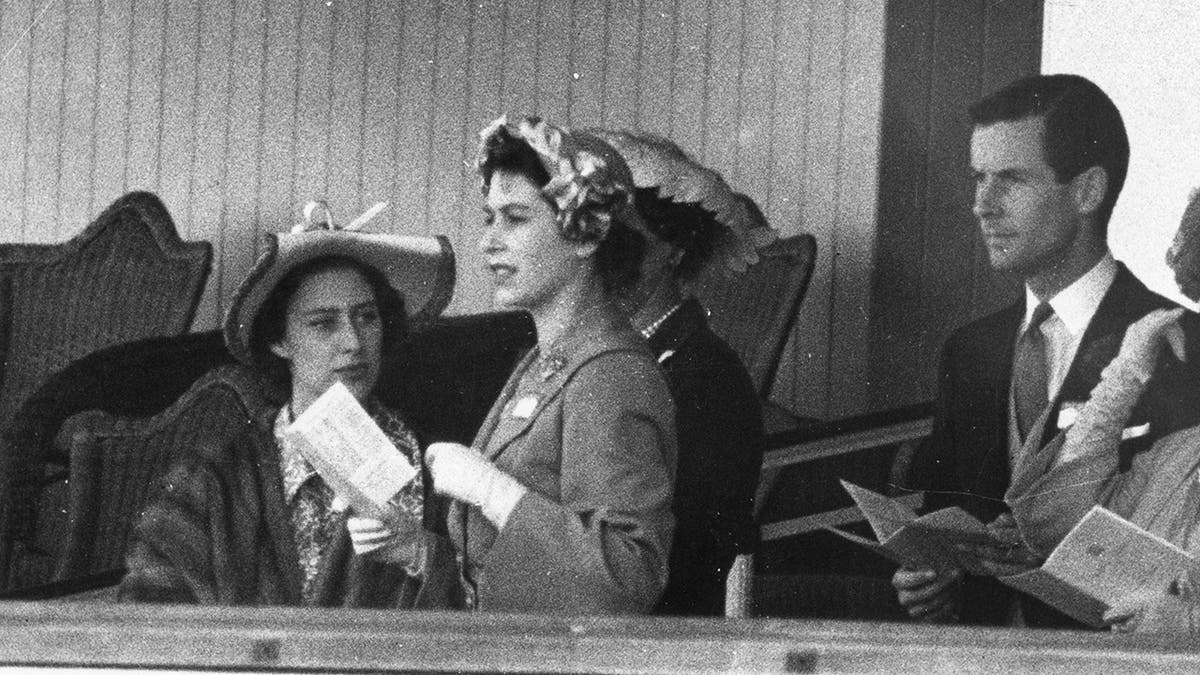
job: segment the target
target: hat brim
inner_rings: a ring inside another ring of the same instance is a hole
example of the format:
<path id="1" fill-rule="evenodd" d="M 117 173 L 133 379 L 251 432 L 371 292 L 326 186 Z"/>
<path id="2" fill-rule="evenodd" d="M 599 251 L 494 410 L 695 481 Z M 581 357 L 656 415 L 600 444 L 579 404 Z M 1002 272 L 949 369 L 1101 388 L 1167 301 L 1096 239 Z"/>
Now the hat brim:
<path id="1" fill-rule="evenodd" d="M 243 363 L 255 366 L 249 343 L 254 322 L 267 298 L 282 279 L 295 268 L 317 258 L 336 256 L 349 258 L 379 271 L 391 286 L 403 296 L 408 317 L 416 320 L 437 317 L 451 301 L 455 282 L 455 256 L 449 240 L 443 236 L 409 236 L 329 230 L 312 230 L 298 233 L 271 234 L 267 238 L 267 247 L 237 291 L 226 316 L 224 334 L 227 347 L 233 356 Z"/>

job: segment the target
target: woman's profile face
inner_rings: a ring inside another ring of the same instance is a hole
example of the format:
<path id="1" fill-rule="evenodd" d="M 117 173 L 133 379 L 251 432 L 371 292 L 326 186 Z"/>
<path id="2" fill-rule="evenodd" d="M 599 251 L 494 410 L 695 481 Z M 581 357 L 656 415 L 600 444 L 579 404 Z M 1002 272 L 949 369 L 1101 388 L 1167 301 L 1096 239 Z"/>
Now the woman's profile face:
<path id="1" fill-rule="evenodd" d="M 335 267 L 310 274 L 303 279 L 290 299 L 286 310 L 284 337 L 270 347 L 273 353 L 286 360 L 291 374 L 293 412 L 299 414 L 336 381 L 341 381 L 358 400 L 363 400 L 373 391 L 379 375 L 382 351 L 383 329 L 374 291 L 362 273 L 350 267 Z"/>
<path id="2" fill-rule="evenodd" d="M 496 308 L 521 308 L 534 312 L 552 303 L 577 275 L 585 273 L 587 261 L 578 254 L 581 246 L 562 237 L 558 229 L 556 212 L 532 181 L 521 173 L 498 169 L 492 176 L 485 202 L 485 226 L 479 245 L 485 257 L 485 265 L 494 280 L 493 303 Z"/>

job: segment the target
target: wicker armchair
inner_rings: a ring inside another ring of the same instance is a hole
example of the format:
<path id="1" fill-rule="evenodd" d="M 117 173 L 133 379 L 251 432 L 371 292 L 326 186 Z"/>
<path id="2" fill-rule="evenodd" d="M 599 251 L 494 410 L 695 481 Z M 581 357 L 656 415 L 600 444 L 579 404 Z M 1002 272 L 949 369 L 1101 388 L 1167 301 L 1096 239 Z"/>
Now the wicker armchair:
<path id="1" fill-rule="evenodd" d="M 212 249 L 207 242 L 181 242 L 165 206 L 154 194 L 135 191 L 118 199 L 78 236 L 62 244 L 46 245 L 20 244 L 0 245 L 0 278 L 4 279 L 6 327 L 0 325 L 0 348 L 7 364 L 0 374 L 0 427 L 6 426 L 22 402 L 46 377 L 74 360 L 103 347 L 148 336 L 181 334 L 189 327 L 211 266 Z"/>
<path id="2" fill-rule="evenodd" d="M 764 422 L 769 432 L 800 424 L 799 418 L 771 403 L 769 398 L 783 352 L 794 327 L 813 272 L 816 256 L 816 240 L 811 234 L 801 234 L 776 241 L 760 252 L 761 260 L 744 273 L 732 274 L 716 265 L 697 280 L 690 289 L 710 312 L 710 325 L 741 357 L 764 403 Z"/>

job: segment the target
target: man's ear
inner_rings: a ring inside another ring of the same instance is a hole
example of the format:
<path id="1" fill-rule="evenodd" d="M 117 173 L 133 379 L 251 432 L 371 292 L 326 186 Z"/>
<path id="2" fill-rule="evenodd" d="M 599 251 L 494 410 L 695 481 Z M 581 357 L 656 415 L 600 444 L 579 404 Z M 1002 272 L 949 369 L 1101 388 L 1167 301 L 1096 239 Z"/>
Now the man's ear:
<path id="1" fill-rule="evenodd" d="M 1071 180 L 1071 187 L 1077 210 L 1082 215 L 1091 215 L 1099 209 L 1105 198 L 1108 187 L 1108 180 L 1107 171 L 1101 166 L 1092 166 L 1081 173 Z"/>

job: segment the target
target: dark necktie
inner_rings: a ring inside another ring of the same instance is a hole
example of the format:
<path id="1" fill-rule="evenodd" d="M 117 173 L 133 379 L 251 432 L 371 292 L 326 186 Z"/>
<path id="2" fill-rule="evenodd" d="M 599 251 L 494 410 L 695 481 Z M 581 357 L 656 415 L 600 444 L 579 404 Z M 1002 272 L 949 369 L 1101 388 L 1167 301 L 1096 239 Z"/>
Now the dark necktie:
<path id="1" fill-rule="evenodd" d="M 1014 400 L 1016 408 L 1016 415 L 1021 441 L 1025 440 L 1032 426 L 1044 410 L 1048 402 L 1048 369 L 1045 340 L 1040 327 L 1044 321 L 1054 314 L 1049 304 L 1042 302 L 1035 309 L 1027 327 L 1018 340 L 1014 357 Z"/>

